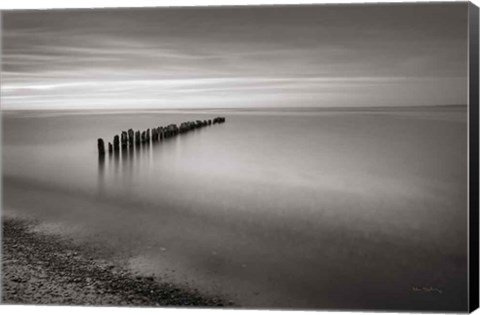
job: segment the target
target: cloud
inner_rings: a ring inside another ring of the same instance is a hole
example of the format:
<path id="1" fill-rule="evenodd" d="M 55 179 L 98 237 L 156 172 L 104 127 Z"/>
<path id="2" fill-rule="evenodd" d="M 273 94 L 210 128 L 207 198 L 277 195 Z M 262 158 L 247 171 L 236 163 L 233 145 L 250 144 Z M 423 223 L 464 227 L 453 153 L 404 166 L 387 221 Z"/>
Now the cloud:
<path id="1" fill-rule="evenodd" d="M 261 106 L 263 101 L 272 106 L 286 106 L 288 100 L 297 105 L 308 101 L 308 106 L 322 106 L 336 104 L 340 106 L 441 104 L 466 102 L 466 5 L 392 6 L 380 5 L 367 7 L 345 6 L 321 6 L 292 8 L 192 9 L 52 11 L 10 12 L 4 13 L 3 48 L 2 107 L 8 109 L 52 107 L 56 108 L 91 107 L 135 106 L 140 101 L 151 107 L 200 106 Z"/>

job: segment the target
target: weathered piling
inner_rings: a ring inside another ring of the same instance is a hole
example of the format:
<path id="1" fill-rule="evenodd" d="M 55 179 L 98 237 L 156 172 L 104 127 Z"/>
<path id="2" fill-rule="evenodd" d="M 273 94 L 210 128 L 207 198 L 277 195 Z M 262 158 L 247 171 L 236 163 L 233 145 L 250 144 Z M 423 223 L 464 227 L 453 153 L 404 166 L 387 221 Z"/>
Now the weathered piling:
<path id="1" fill-rule="evenodd" d="M 214 117 L 213 124 L 220 123 L 224 123 L 225 121 L 225 117 L 216 117 L 215 119 Z"/>
<path id="2" fill-rule="evenodd" d="M 214 119 L 189 121 L 183 122 L 178 125 L 174 124 L 170 124 L 166 126 L 157 127 L 143 131 L 135 131 L 132 129 L 128 129 L 128 131 L 122 131 L 119 135 L 115 135 L 113 139 L 113 146 L 111 141 L 108 144 L 108 152 L 112 153 L 113 151 L 118 156 L 120 149 L 120 145 L 122 148 L 122 155 L 127 153 L 127 146 L 131 146 L 135 145 L 138 147 L 142 144 L 150 144 L 150 140 L 154 144 L 165 138 L 173 137 L 179 134 L 181 134 L 200 128 L 214 124 L 225 123 L 225 117 L 215 117 Z M 99 155 L 105 154 L 105 142 L 99 137 L 97 143 Z M 131 148 L 128 152 L 133 153 Z M 145 145 L 144 149 L 147 148 Z"/>
<path id="3" fill-rule="evenodd" d="M 100 137 L 97 141 L 97 144 L 99 155 L 104 155 L 105 153 L 105 147 L 104 140 L 101 138 Z"/>
<path id="4" fill-rule="evenodd" d="M 157 142 L 158 140 L 158 133 L 156 128 L 152 128 L 151 130 L 151 134 L 152 142 Z"/>
<path id="5" fill-rule="evenodd" d="M 167 137 L 171 137 L 177 134 L 178 134 L 178 129 L 177 125 L 173 124 L 171 124 L 166 127 L 167 132 L 166 133 Z"/>
<path id="6" fill-rule="evenodd" d="M 141 140 L 140 135 L 140 131 L 136 131 L 135 134 L 135 143 L 136 145 L 140 145 Z"/>
<path id="7" fill-rule="evenodd" d="M 114 150 L 117 151 L 120 149 L 119 142 L 119 137 L 120 136 L 116 135 L 115 134 L 113 142 Z"/>
<path id="8" fill-rule="evenodd" d="M 128 132 L 128 137 L 129 145 L 132 146 L 134 145 L 134 133 L 133 129 L 129 129 Z"/>
<path id="9" fill-rule="evenodd" d="M 184 122 L 180 124 L 179 129 L 179 133 L 184 133 L 189 131 L 193 129 L 193 127 L 191 123 L 192 122 Z"/>
<path id="10" fill-rule="evenodd" d="M 122 130 L 121 137 L 121 145 L 123 148 L 127 147 L 128 143 L 128 136 L 127 132 L 123 131 Z"/>

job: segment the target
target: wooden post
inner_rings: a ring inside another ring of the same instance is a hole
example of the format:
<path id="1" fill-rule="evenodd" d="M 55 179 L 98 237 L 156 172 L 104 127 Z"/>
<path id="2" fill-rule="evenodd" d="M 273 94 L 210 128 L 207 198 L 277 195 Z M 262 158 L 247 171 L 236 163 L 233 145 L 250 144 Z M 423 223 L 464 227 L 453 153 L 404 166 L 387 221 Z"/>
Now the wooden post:
<path id="1" fill-rule="evenodd" d="M 120 149 L 120 144 L 122 148 L 122 151 L 126 151 L 128 145 L 133 146 L 134 144 L 138 146 L 141 144 L 150 143 L 150 141 L 155 142 L 159 141 L 165 138 L 171 137 L 188 132 L 195 129 L 200 128 L 214 124 L 220 124 L 226 121 L 226 117 L 217 117 L 207 120 L 199 120 L 182 122 L 181 125 L 171 124 L 146 130 L 142 132 L 131 129 L 128 129 L 128 132 L 122 131 L 120 135 L 115 135 L 113 141 L 113 146 L 111 142 L 108 143 L 108 153 L 114 152 L 117 154 Z M 99 155 L 105 155 L 105 143 L 103 139 L 98 138 L 97 144 Z"/>
<path id="2" fill-rule="evenodd" d="M 118 151 L 120 147 L 119 146 L 119 137 L 120 136 L 116 135 L 115 134 L 113 142 L 114 150 L 117 151 Z"/>
<path id="3" fill-rule="evenodd" d="M 157 130 L 156 128 L 152 128 L 152 142 L 154 142 L 158 141 L 158 135 Z"/>
<path id="4" fill-rule="evenodd" d="M 135 134 L 135 143 L 136 145 L 140 145 L 140 131 L 136 131 Z"/>
<path id="5" fill-rule="evenodd" d="M 134 145 L 134 133 L 133 129 L 129 129 L 128 132 L 128 137 L 129 145 L 132 146 Z"/>
<path id="6" fill-rule="evenodd" d="M 99 155 L 104 155 L 105 153 L 105 147 L 104 140 L 101 138 L 100 137 L 97 141 L 97 144 Z"/>
<path id="7" fill-rule="evenodd" d="M 121 144 L 122 148 L 123 148 L 127 147 L 128 141 L 128 136 L 127 132 L 123 131 L 122 130 L 121 137 Z"/>

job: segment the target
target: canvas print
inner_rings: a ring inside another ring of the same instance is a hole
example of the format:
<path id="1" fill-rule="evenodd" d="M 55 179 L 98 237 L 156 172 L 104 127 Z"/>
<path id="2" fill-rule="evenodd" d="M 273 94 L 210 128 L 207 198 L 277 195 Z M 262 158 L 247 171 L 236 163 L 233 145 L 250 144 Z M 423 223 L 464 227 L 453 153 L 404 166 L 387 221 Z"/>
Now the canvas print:
<path id="1" fill-rule="evenodd" d="M 469 303 L 469 141 L 469 15 L 474 6 L 463 2 L 457 3 L 235 6 L 3 11 L 1 16 L 2 236 L 1 303 L 6 304 L 150 306 L 339 310 L 433 311 L 467 311 Z"/>

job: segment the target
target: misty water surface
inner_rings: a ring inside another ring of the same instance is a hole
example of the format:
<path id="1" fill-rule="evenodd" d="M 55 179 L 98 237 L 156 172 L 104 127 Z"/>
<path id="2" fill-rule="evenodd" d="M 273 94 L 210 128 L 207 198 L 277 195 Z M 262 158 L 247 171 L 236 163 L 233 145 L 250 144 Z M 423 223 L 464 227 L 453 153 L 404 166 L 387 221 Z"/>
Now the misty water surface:
<path id="1" fill-rule="evenodd" d="M 195 287 L 205 292 L 222 295 L 240 305 L 249 307 L 342 308 L 462 309 L 466 306 L 467 248 L 467 118 L 466 106 L 408 110 L 348 111 L 187 111 L 103 112 L 33 111 L 3 112 L 3 215 L 27 217 L 42 222 L 40 229 L 74 238 L 77 242 L 94 242 L 116 253 L 114 258 L 140 273 L 154 274 L 162 279 Z M 112 139 L 114 135 L 129 128 L 139 130 L 196 119 L 210 119 L 219 115 L 227 116 L 226 124 L 207 127 L 149 146 L 99 160 L 96 149 L 96 138 Z M 414 287 L 434 287 L 442 290 L 442 294 L 424 294 L 412 291 Z"/>

